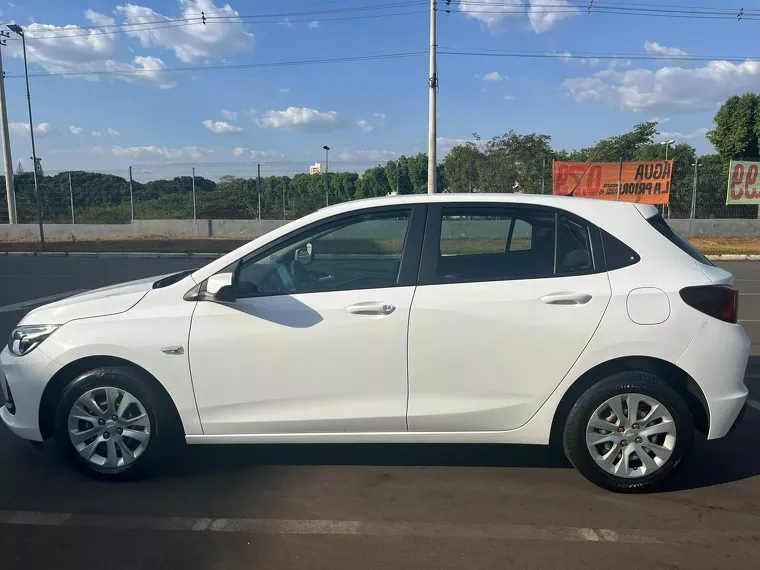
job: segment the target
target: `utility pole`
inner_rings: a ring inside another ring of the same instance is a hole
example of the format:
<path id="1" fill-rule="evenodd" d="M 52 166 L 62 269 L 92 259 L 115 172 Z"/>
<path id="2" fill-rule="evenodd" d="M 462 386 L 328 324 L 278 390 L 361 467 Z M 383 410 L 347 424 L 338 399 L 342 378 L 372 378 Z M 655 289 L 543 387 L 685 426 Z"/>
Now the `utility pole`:
<path id="1" fill-rule="evenodd" d="M 17 220 L 13 174 L 11 150 L 8 123 L 6 98 L 4 80 L 5 76 L 2 65 L 2 55 L 0 51 L 0 119 L 2 123 L 3 151 L 8 212 L 9 224 L 16 224 Z M 0 34 L 0 45 L 6 46 L 6 40 L 9 36 L 8 32 L 2 31 Z"/>
<path id="2" fill-rule="evenodd" d="M 699 160 L 695 159 L 694 167 L 693 180 L 693 188 L 691 205 L 690 214 L 690 220 L 696 219 L 695 218 L 696 197 L 697 191 L 698 167 L 702 165 L 699 164 Z"/>
<path id="3" fill-rule="evenodd" d="M 28 68 L 27 55 L 25 43 L 25 34 L 23 29 L 18 24 L 9 24 L 8 28 L 21 37 L 24 65 L 28 110 L 30 134 L 32 151 L 34 191 L 35 191 L 38 215 L 41 251 L 45 251 L 45 245 L 43 223 L 43 218 L 41 198 L 38 186 L 38 160 L 36 154 L 34 135 L 34 127 L 32 115 L 31 98 L 30 94 Z"/>
<path id="4" fill-rule="evenodd" d="M 620 201 L 622 186 L 622 180 L 623 166 L 624 162 L 623 157 L 620 158 L 619 173 L 619 177 L 617 191 L 617 201 Z"/>
<path id="5" fill-rule="evenodd" d="M 437 111 L 436 107 L 437 103 L 438 78 L 437 74 L 436 57 L 436 32 L 437 0 L 431 0 L 430 5 L 430 36 L 429 59 L 429 130 L 428 153 L 428 194 L 435 194 L 437 186 Z"/>

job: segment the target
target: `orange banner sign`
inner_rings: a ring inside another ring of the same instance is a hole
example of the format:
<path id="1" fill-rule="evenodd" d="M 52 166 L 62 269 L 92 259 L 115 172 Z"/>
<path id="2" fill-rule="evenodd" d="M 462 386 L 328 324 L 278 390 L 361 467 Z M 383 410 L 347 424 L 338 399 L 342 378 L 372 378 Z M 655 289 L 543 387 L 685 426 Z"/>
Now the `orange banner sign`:
<path id="1" fill-rule="evenodd" d="M 619 162 L 590 163 L 553 161 L 553 195 L 568 195 L 609 200 L 618 200 L 618 187 L 620 182 L 620 201 L 654 204 L 669 204 L 673 167 L 673 160 L 666 161 L 623 162 L 622 171 Z"/>

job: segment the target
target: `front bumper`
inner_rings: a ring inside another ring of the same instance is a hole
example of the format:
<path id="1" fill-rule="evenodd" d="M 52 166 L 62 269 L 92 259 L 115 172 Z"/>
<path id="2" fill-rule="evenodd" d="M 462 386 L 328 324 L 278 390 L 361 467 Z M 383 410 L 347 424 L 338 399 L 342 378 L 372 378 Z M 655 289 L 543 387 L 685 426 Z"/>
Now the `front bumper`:
<path id="1" fill-rule="evenodd" d="M 17 357 L 11 354 L 6 347 L 0 354 L 0 384 L 7 382 L 7 386 L 13 398 L 13 414 L 7 405 L 0 406 L 0 418 L 14 434 L 25 439 L 36 441 L 42 441 L 39 424 L 39 410 L 43 392 L 48 382 L 62 366 L 46 356 L 39 348 L 22 357 Z M 8 396 L 4 387 L 4 394 L 7 403 Z"/>
<path id="2" fill-rule="evenodd" d="M 708 316 L 677 364 L 693 378 L 703 392 L 709 411 L 709 423 L 708 440 L 725 437 L 736 422 L 747 400 L 748 392 L 744 380 L 751 344 L 741 325 L 726 323 Z"/>

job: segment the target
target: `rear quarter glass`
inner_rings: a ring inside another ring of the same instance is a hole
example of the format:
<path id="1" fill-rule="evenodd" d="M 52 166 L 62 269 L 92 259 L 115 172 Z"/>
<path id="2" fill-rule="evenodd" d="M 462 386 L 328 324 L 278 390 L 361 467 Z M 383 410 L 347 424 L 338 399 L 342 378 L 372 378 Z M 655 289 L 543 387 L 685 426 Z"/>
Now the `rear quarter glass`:
<path id="1" fill-rule="evenodd" d="M 684 252 L 698 262 L 708 266 L 714 265 L 693 245 L 679 234 L 673 230 L 661 216 L 658 214 L 647 219 L 648 223 L 659 233 Z"/>

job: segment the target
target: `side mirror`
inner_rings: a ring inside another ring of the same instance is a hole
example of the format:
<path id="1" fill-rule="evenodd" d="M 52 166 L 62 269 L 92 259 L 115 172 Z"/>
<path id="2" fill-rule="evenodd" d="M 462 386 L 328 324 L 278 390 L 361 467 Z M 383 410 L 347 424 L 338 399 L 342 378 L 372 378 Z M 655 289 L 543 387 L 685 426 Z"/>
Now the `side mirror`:
<path id="1" fill-rule="evenodd" d="M 311 243 L 307 243 L 306 245 L 301 248 L 296 249 L 294 259 L 304 265 L 312 264 L 313 258 L 313 246 Z"/>
<path id="2" fill-rule="evenodd" d="M 230 272 L 226 273 L 221 273 L 213 275 L 206 280 L 205 289 L 201 294 L 198 300 L 205 301 L 210 301 L 222 303 L 234 303 L 236 300 L 236 284 L 235 273 Z"/>

